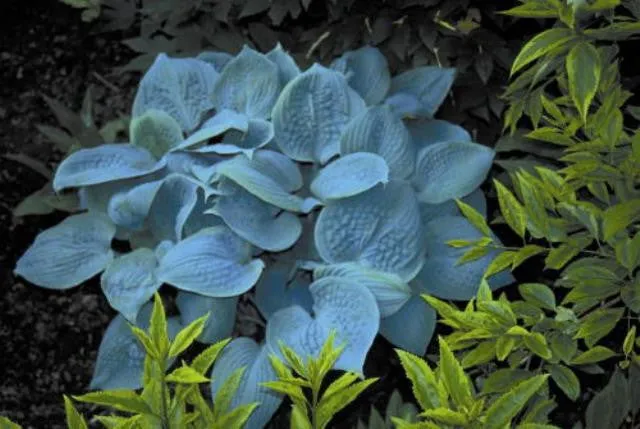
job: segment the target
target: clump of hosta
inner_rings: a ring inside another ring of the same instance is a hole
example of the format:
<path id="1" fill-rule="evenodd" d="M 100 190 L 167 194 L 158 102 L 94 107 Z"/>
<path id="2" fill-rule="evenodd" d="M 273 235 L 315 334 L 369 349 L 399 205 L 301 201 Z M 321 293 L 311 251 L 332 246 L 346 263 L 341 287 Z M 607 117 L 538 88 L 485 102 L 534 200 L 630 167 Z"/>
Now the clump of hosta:
<path id="1" fill-rule="evenodd" d="M 213 370 L 212 393 L 239 366 L 248 366 L 233 405 L 261 402 L 249 421 L 249 427 L 259 427 L 269 420 L 283 398 L 259 385 L 277 379 L 267 357 L 277 352 L 280 340 L 301 355 L 316 355 L 332 329 L 346 346 L 335 368 L 360 373 L 367 353 L 378 331 L 397 346 L 418 354 L 424 353 L 434 331 L 435 313 L 420 297 L 423 292 L 444 299 L 467 300 L 475 295 L 486 267 L 499 249 L 460 267 L 455 264 L 463 251 L 446 245 L 449 240 L 481 238 L 483 234 L 460 214 L 454 200 L 461 198 L 484 214 L 485 199 L 478 187 L 486 177 L 494 158 L 493 150 L 473 142 L 467 130 L 432 117 L 450 89 L 455 70 L 431 66 L 420 67 L 391 78 L 384 55 L 371 46 L 347 53 L 328 68 L 317 64 L 302 72 L 280 45 L 266 55 L 246 47 L 236 56 L 208 51 L 197 58 L 175 59 L 160 54 L 141 82 L 133 107 L 129 143 L 107 144 L 73 153 L 58 166 L 53 185 L 56 191 L 77 190 L 85 211 L 40 234 L 18 263 L 15 272 L 38 286 L 57 289 L 74 288 L 100 272 L 102 289 L 120 318 L 134 322 L 140 309 L 163 283 L 179 289 L 177 304 L 183 325 L 210 311 L 215 315 L 198 339 L 211 343 L 231 335 L 238 297 L 255 287 L 255 300 L 267 323 L 264 343 L 258 344 L 251 338 L 237 338 L 226 347 Z M 95 380 L 122 379 L 117 375 L 142 362 L 143 356 L 131 357 L 123 339 L 107 334 L 99 357 L 93 387 L 105 387 Z M 113 239 L 128 241 L 132 250 L 121 254 L 112 249 Z M 509 273 L 491 278 L 494 289 L 512 281 Z"/>

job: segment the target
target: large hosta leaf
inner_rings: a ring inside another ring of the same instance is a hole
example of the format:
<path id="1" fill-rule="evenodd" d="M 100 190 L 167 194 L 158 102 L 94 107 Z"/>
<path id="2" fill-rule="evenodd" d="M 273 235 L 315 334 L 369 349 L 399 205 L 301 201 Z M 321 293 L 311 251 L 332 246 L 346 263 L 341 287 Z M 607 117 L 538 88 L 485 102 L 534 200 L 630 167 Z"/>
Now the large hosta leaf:
<path id="1" fill-rule="evenodd" d="M 183 238 L 183 227 L 197 203 L 197 196 L 198 184 L 185 176 L 175 174 L 167 177 L 163 182 L 156 194 L 149 211 L 148 224 L 151 231 L 158 240 L 171 240 L 175 242 Z"/>
<path id="2" fill-rule="evenodd" d="M 183 238 L 189 237 L 203 229 L 215 226 L 224 226 L 224 221 L 219 216 L 209 213 L 209 211 L 213 206 L 213 202 L 206 200 L 204 189 L 198 189 L 197 194 L 197 202 L 187 219 L 183 227 Z"/>
<path id="3" fill-rule="evenodd" d="M 273 120 L 276 138 L 276 143 L 282 152 L 297 161 L 308 161 L 325 163 L 339 152 L 340 136 L 344 127 L 352 117 L 364 110 L 365 104 L 361 97 L 349 87 L 344 77 L 339 73 L 316 64 L 289 82 L 282 92 L 273 110 Z"/>
<path id="4" fill-rule="evenodd" d="M 180 320 L 183 326 L 187 326 L 188 324 L 210 312 L 209 318 L 205 324 L 203 332 L 197 339 L 201 342 L 211 344 L 222 340 L 231 336 L 235 322 L 238 299 L 238 297 L 218 298 L 213 298 L 193 293 L 183 291 L 179 291 L 176 298 L 176 303 L 180 313 Z"/>
<path id="5" fill-rule="evenodd" d="M 139 341 L 133 334 L 128 323 L 122 315 L 118 315 L 110 323 L 103 337 L 99 347 L 97 359 L 89 389 L 111 390 L 116 389 L 138 389 L 142 387 L 144 361 L 146 353 Z M 136 326 L 144 330 L 148 329 L 152 307 L 150 303 L 143 307 L 138 316 Z M 169 337 L 173 339 L 181 327 L 178 317 L 172 317 L 167 319 Z"/>
<path id="6" fill-rule="evenodd" d="M 406 179 L 413 174 L 415 165 L 416 151 L 411 142 L 411 137 L 407 129 L 401 120 L 395 116 L 389 107 L 384 105 L 371 107 L 352 120 L 345 128 L 341 138 L 340 147 L 340 154 L 344 155 L 356 152 L 370 152 L 381 156 L 389 166 L 391 177 L 397 179 Z"/>
<path id="7" fill-rule="evenodd" d="M 461 142 L 472 142 L 470 134 L 462 127 L 443 120 L 433 119 L 418 119 L 414 120 L 406 121 L 406 126 L 410 133 L 412 141 L 416 149 L 420 150 L 425 147 L 435 143 L 452 141 Z"/>
<path id="8" fill-rule="evenodd" d="M 252 244 L 262 249 L 276 252 L 284 250 L 292 246 L 298 239 L 302 231 L 302 224 L 296 215 L 279 208 L 263 201 L 232 182 L 225 180 L 224 185 L 220 187 L 224 194 L 218 198 L 214 208 L 208 212 L 220 216 L 233 231 Z"/>
<path id="9" fill-rule="evenodd" d="M 244 427 L 246 429 L 261 429 L 265 427 L 282 402 L 282 395 L 261 385 L 266 382 L 274 381 L 278 379 L 269 359 L 269 354 L 274 352 L 266 345 L 258 345 L 253 339 L 241 337 L 235 339 L 226 346 L 220 354 L 214 365 L 211 375 L 211 386 L 212 398 L 216 396 L 227 379 L 238 368 L 246 367 L 230 406 L 234 408 L 244 404 L 258 402 L 259 405 L 252 414 Z"/>
<path id="10" fill-rule="evenodd" d="M 247 131 L 241 131 L 237 129 L 230 129 L 225 135 L 221 142 L 201 147 L 195 150 L 202 153 L 215 153 L 224 155 L 241 153 L 245 154 L 248 158 L 252 158 L 254 151 L 265 146 L 273 140 L 274 134 L 273 124 L 269 121 L 258 119 L 251 119 L 248 123 L 248 127 Z"/>
<path id="11" fill-rule="evenodd" d="M 191 58 L 170 58 L 163 54 L 159 54 L 141 81 L 133 104 L 132 115 L 133 119 L 142 115 L 149 109 L 161 110 L 170 115 L 178 122 L 184 131 L 190 132 L 196 128 L 202 120 L 205 113 L 214 107 L 211 98 L 215 84 L 219 76 L 214 67 L 203 61 Z"/>
<path id="12" fill-rule="evenodd" d="M 148 175 L 163 168 L 165 164 L 164 160 L 157 161 L 153 155 L 146 149 L 129 144 L 104 144 L 93 148 L 78 150 L 62 161 L 58 167 L 53 183 L 54 190 L 59 191 L 66 188 L 93 185 Z"/>
<path id="13" fill-rule="evenodd" d="M 382 319 L 380 325 L 380 333 L 389 341 L 396 346 L 419 356 L 424 355 L 434 333 L 437 319 L 436 311 L 430 306 L 418 295 L 413 295 L 407 303 L 391 316 Z"/>
<path id="14" fill-rule="evenodd" d="M 104 293 L 111 306 L 122 314 L 130 322 L 134 324 L 138 313 L 142 307 L 153 295 L 162 284 L 155 276 L 155 270 L 157 266 L 156 254 L 150 249 L 138 249 L 121 256 L 112 261 L 101 276 L 101 286 Z"/>
<path id="15" fill-rule="evenodd" d="M 288 307 L 273 314 L 269 320 L 266 335 L 267 344 L 276 349 L 281 340 L 302 356 L 317 356 L 331 331 L 335 330 L 337 343 L 345 343 L 345 348 L 335 365 L 336 369 L 351 371 L 362 374 L 364 361 L 378 331 L 380 315 L 375 297 L 367 287 L 349 279 L 338 277 L 323 277 L 313 282 L 310 288 L 314 303 L 313 308 L 313 317 L 301 307 L 297 306 Z"/>
<path id="16" fill-rule="evenodd" d="M 84 213 L 78 215 L 74 215 L 67 218 L 59 224 L 38 234 L 34 242 L 27 250 L 18 261 L 14 272 L 32 283 L 42 287 L 54 289 L 66 289 L 79 285 L 105 269 L 115 256 L 111 248 L 111 242 L 115 235 L 116 229 L 107 216 L 97 213 Z"/>
<path id="17" fill-rule="evenodd" d="M 490 262 L 499 254 L 500 250 L 492 250 L 486 255 L 474 261 L 456 266 L 456 262 L 469 248 L 453 248 L 445 242 L 455 239 L 475 240 L 482 237 L 482 233 L 475 228 L 467 219 L 461 216 L 443 216 L 434 219 L 426 225 L 424 239 L 427 243 L 427 254 L 424 265 L 412 283 L 419 289 L 419 293 L 427 293 L 442 299 L 457 300 L 468 300 L 476 296 L 483 275 Z M 500 288 L 514 281 L 513 277 L 507 270 L 496 275 L 489 277 L 488 282 L 492 289 Z M 496 236 L 492 236 L 493 240 L 500 246 L 500 241 Z"/>
<path id="18" fill-rule="evenodd" d="M 141 116 L 132 119 L 130 126 L 130 138 L 133 145 L 144 148 L 158 159 L 159 159 L 167 152 L 178 145 L 183 140 L 183 136 L 181 128 L 177 121 L 170 115 L 162 111 L 154 109 L 149 109 Z"/>
<path id="19" fill-rule="evenodd" d="M 218 73 L 222 72 L 224 66 L 234 57 L 230 54 L 225 52 L 209 51 L 203 51 L 195 58 L 205 62 L 214 67 L 214 68 Z"/>
<path id="20" fill-rule="evenodd" d="M 282 47 L 279 42 L 270 52 L 266 54 L 266 57 L 277 65 L 279 70 L 279 75 L 281 87 L 284 87 L 288 82 L 296 77 L 300 74 L 300 69 L 293 59 Z"/>
<path id="21" fill-rule="evenodd" d="M 329 263 L 358 262 L 365 266 L 396 274 L 406 281 L 412 278 L 420 268 L 423 258 L 424 244 L 422 238 L 422 228 L 417 200 L 411 187 L 403 182 L 391 181 L 386 186 L 380 185 L 359 195 L 330 203 L 321 212 L 316 223 L 314 235 L 317 248 L 322 259 Z"/>
<path id="22" fill-rule="evenodd" d="M 425 225 L 430 221 L 441 216 L 452 216 L 463 215 L 455 201 L 452 199 L 439 204 L 419 203 L 420 212 L 423 225 Z M 487 212 L 486 198 L 483 191 L 478 187 L 476 190 L 461 199 L 462 201 L 471 206 L 486 218 Z"/>
<path id="23" fill-rule="evenodd" d="M 310 186 L 311 191 L 322 200 L 326 201 L 354 196 L 370 189 L 380 183 L 386 184 L 389 179 L 389 168 L 385 160 L 380 156 L 373 153 L 359 152 L 345 155 L 333 161 L 321 170 Z"/>
<path id="24" fill-rule="evenodd" d="M 403 281 L 396 275 L 364 267 L 354 263 L 342 263 L 344 264 L 321 265 L 314 270 L 314 279 L 331 276 L 344 278 L 355 282 L 368 288 L 375 297 L 379 308 L 382 319 L 388 317 L 395 313 L 406 304 L 412 295 L 412 291 L 408 284 Z"/>
<path id="25" fill-rule="evenodd" d="M 110 200 L 107 209 L 110 219 L 117 225 L 123 228 L 134 231 L 141 231 L 146 225 L 146 220 L 150 209 L 158 191 L 163 184 L 163 180 L 157 180 L 139 185 L 125 191 L 115 194 Z"/>
<path id="26" fill-rule="evenodd" d="M 252 118 L 266 119 L 270 117 L 272 107 L 275 103 L 281 89 L 279 71 L 278 66 L 264 55 L 250 48 L 245 46 L 239 54 L 226 64 L 215 86 L 213 97 L 215 107 L 219 110 L 228 109 L 243 113 Z"/>
<path id="27" fill-rule="evenodd" d="M 225 227 L 213 227 L 201 231 L 176 244 L 161 260 L 158 268 L 157 275 L 160 280 L 173 285 L 179 289 L 215 298 L 231 297 L 242 294 L 251 288 L 257 281 L 264 267 L 264 263 L 258 259 L 252 259 L 252 246 Z"/>
<path id="28" fill-rule="evenodd" d="M 331 64 L 331 68 L 345 74 L 348 83 L 365 101 L 369 105 L 374 105 L 382 102 L 391 86 L 391 78 L 386 58 L 376 47 L 366 46 L 359 49 L 346 52 Z"/>
<path id="29" fill-rule="evenodd" d="M 454 81 L 456 71 L 452 68 L 444 68 L 433 66 L 423 66 L 405 72 L 394 77 L 391 82 L 391 86 L 386 103 L 392 106 L 395 112 L 400 116 L 415 116 L 431 118 L 442 104 Z"/>
<path id="30" fill-rule="evenodd" d="M 186 139 L 174 147 L 173 150 L 191 149 L 195 147 L 208 147 L 203 145 L 208 139 L 219 136 L 230 130 L 236 130 L 245 134 L 249 128 L 249 117 L 243 113 L 239 113 L 228 109 L 218 111 L 213 117 L 205 121 L 199 129 L 192 134 Z"/>
<path id="31" fill-rule="evenodd" d="M 413 181 L 419 196 L 419 201 L 434 204 L 438 204 L 454 198 L 460 198 L 467 195 L 480 186 L 487 176 L 492 164 L 495 153 L 491 148 L 471 142 L 440 142 L 427 146 L 418 153 L 416 172 Z"/>
<path id="32" fill-rule="evenodd" d="M 292 265 L 285 263 L 277 262 L 267 268 L 257 284 L 255 291 L 255 299 L 259 310 L 264 318 L 268 320 L 271 316 L 279 310 L 294 305 L 300 306 L 310 313 L 312 309 L 313 301 L 309 288 L 311 281 L 305 277 L 305 273 L 297 272 L 292 279 L 291 276 Z M 307 273 L 306 277 L 310 277 Z"/>
<path id="33" fill-rule="evenodd" d="M 250 159 L 243 155 L 239 155 L 230 160 L 221 163 L 216 166 L 216 173 L 232 180 L 255 196 L 266 202 L 285 210 L 296 212 L 301 212 L 304 205 L 304 199 L 290 193 L 302 186 L 302 178 L 296 164 L 282 154 L 268 150 L 261 150 L 254 153 L 254 156 Z"/>

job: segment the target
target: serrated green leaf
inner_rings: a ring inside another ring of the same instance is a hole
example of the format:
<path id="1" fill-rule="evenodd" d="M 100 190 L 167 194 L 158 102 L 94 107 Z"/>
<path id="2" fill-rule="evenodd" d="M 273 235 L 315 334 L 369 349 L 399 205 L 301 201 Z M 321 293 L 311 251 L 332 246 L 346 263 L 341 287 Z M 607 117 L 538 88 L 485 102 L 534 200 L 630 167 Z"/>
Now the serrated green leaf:
<path id="1" fill-rule="evenodd" d="M 441 406 L 438 393 L 438 384 L 434 373 L 426 362 L 419 357 L 399 349 L 395 349 L 407 377 L 411 383 L 413 394 L 418 403 L 423 410 L 435 408 Z"/>
<path id="2" fill-rule="evenodd" d="M 288 396 L 296 403 L 305 403 L 307 400 L 300 386 L 296 384 L 290 383 L 286 381 L 279 381 L 272 381 L 261 383 L 261 385 L 270 389 L 274 391 Z"/>
<path id="3" fill-rule="evenodd" d="M 574 337 L 576 339 L 584 339 L 588 347 L 592 347 L 602 338 L 612 331 L 615 326 L 624 314 L 624 308 L 601 308 L 595 310 L 582 319 L 578 330 Z"/>
<path id="4" fill-rule="evenodd" d="M 165 312 L 161 297 L 157 291 L 154 295 L 154 302 L 149 327 L 149 333 L 156 347 L 161 358 L 165 356 L 169 347 L 169 340 L 167 330 L 167 324 Z"/>
<path id="5" fill-rule="evenodd" d="M 484 429 L 503 429 L 526 405 L 529 400 L 546 382 L 548 375 L 540 375 L 521 382 L 508 392 L 497 399 L 486 411 Z"/>
<path id="6" fill-rule="evenodd" d="M 169 349 L 169 357 L 175 357 L 185 350 L 199 337 L 203 330 L 204 326 L 210 315 L 210 313 L 208 313 L 203 316 L 195 320 L 181 330 L 176 336 Z"/>
<path id="7" fill-rule="evenodd" d="M 301 376 L 309 379 L 311 377 L 301 357 L 296 354 L 295 351 L 282 342 L 280 342 L 279 347 L 285 360 L 292 369 Z"/>
<path id="8" fill-rule="evenodd" d="M 365 389 L 378 380 L 378 378 L 371 378 L 351 385 L 343 389 L 328 397 L 323 397 L 317 406 L 316 412 L 317 424 L 318 428 L 325 429 L 332 418 L 340 411 L 356 399 Z"/>
<path id="9" fill-rule="evenodd" d="M 194 369 L 188 366 L 183 366 L 176 369 L 169 374 L 165 377 L 165 381 L 170 382 L 186 384 L 193 384 L 209 382 L 210 380 L 204 376 Z"/>
<path id="10" fill-rule="evenodd" d="M 501 14 L 523 18 L 555 18 L 559 16 L 559 10 L 558 6 L 552 2 L 531 1 L 504 11 L 498 12 Z"/>
<path id="11" fill-rule="evenodd" d="M 479 230 L 486 236 L 489 237 L 492 235 L 489 227 L 484 217 L 475 209 L 461 200 L 455 199 L 456 203 L 458 207 L 467 220 Z"/>
<path id="12" fill-rule="evenodd" d="M 300 408 L 300 407 L 294 404 L 293 406 L 292 404 L 290 429 L 312 429 L 312 423 L 310 422 L 306 412 L 307 411 Z"/>
<path id="13" fill-rule="evenodd" d="M 513 63 L 510 73 L 512 75 L 525 66 L 558 47 L 565 45 L 569 48 L 571 41 L 575 39 L 575 34 L 570 29 L 561 27 L 547 30 L 537 35 L 525 44 L 517 56 Z"/>
<path id="14" fill-rule="evenodd" d="M 465 252 L 455 263 L 455 266 L 463 265 L 463 264 L 477 260 L 483 257 L 488 254 L 491 250 L 490 248 L 483 246 L 476 246 Z"/>
<path id="15" fill-rule="evenodd" d="M 496 346 L 495 348 L 496 341 L 485 341 L 480 343 L 474 348 L 466 353 L 461 360 L 461 364 L 464 369 L 489 362 L 496 358 Z"/>
<path id="16" fill-rule="evenodd" d="M 151 337 L 147 333 L 141 329 L 133 325 L 130 325 L 130 329 L 134 335 L 142 345 L 151 358 L 155 360 L 160 360 L 159 352 Z"/>
<path id="17" fill-rule="evenodd" d="M 63 394 L 64 401 L 66 420 L 67 427 L 70 429 L 88 429 L 87 423 L 83 416 L 77 411 L 69 397 Z M 10 429 L 21 428 L 17 425 L 12 425 L 6 424 L 0 419 L 0 426 L 4 429 Z"/>
<path id="18" fill-rule="evenodd" d="M 243 376 L 246 369 L 246 367 L 240 367 L 231 373 L 215 396 L 213 403 L 214 403 L 214 416 L 217 418 L 229 412 L 233 398 L 240 385 Z"/>
<path id="19" fill-rule="evenodd" d="M 612 350 L 606 347 L 598 345 L 578 355 L 570 361 L 572 365 L 584 365 L 596 363 L 610 358 L 616 355 Z"/>
<path id="20" fill-rule="evenodd" d="M 555 293 L 547 286 L 540 283 L 523 283 L 518 286 L 519 292 L 524 299 L 534 305 L 551 310 L 555 310 L 556 306 Z"/>
<path id="21" fill-rule="evenodd" d="M 256 402 L 257 403 L 252 403 L 240 405 L 229 412 L 220 417 L 217 421 L 217 425 L 214 427 L 225 428 L 240 428 L 244 427 L 247 421 L 251 415 L 260 404 Z"/>
<path id="22" fill-rule="evenodd" d="M 634 344 L 636 336 L 636 327 L 635 325 L 631 327 L 631 328 L 627 333 L 624 340 L 623 345 L 623 351 L 627 357 L 633 350 Z"/>
<path id="23" fill-rule="evenodd" d="M 447 408 L 441 408 L 443 407 L 427 410 L 426 410 L 420 414 L 423 417 L 433 420 L 438 423 L 455 426 L 466 426 L 470 423 L 466 415 L 460 412 L 454 411 Z"/>
<path id="24" fill-rule="evenodd" d="M 505 251 L 500 253 L 494 258 L 492 260 L 488 266 L 483 276 L 485 279 L 493 275 L 505 270 L 511 266 L 516 253 L 515 251 Z"/>
<path id="25" fill-rule="evenodd" d="M 439 366 L 441 373 L 442 379 L 454 403 L 459 407 L 465 406 L 470 407 L 473 402 L 473 397 L 472 386 L 460 363 L 456 359 L 445 340 L 439 336 L 440 354 Z"/>
<path id="26" fill-rule="evenodd" d="M 598 51 L 593 45 L 589 43 L 582 42 L 575 45 L 569 52 L 566 59 L 566 65 L 569 87 L 569 91 L 572 99 L 579 112 L 584 123 L 586 123 L 589 107 L 597 91 L 602 71 L 602 67 Z"/>
<path id="27" fill-rule="evenodd" d="M 192 368 L 197 371 L 203 376 L 215 361 L 222 350 L 232 339 L 225 339 L 213 344 L 208 347 L 195 358 L 193 360 L 191 364 Z"/>
<path id="28" fill-rule="evenodd" d="M 328 386 L 326 390 L 322 393 L 322 398 L 327 398 L 335 394 L 349 386 L 359 378 L 358 374 L 350 372 L 346 372 Z"/>
<path id="29" fill-rule="evenodd" d="M 508 188 L 496 179 L 494 179 L 494 185 L 497 191 L 500 210 L 507 223 L 513 231 L 517 233 L 520 237 L 524 237 L 526 230 L 527 218 L 526 213 L 522 205 Z"/>
<path id="30" fill-rule="evenodd" d="M 141 414 L 153 414 L 147 403 L 138 395 L 134 391 L 128 390 L 111 390 L 107 391 L 92 392 L 79 396 L 72 396 L 75 400 L 87 403 L 91 403 L 110 407 L 120 411 Z"/>

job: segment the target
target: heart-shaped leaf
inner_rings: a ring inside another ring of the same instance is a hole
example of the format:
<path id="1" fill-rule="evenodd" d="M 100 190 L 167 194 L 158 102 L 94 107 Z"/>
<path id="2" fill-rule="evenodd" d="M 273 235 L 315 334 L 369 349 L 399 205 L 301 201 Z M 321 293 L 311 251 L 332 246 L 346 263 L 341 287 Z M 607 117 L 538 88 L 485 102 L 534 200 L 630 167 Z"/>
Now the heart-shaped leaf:
<path id="1" fill-rule="evenodd" d="M 238 297 L 218 298 L 213 298 L 185 291 L 179 291 L 176 298 L 176 304 L 180 312 L 180 320 L 183 326 L 186 326 L 192 322 L 210 312 L 210 315 L 204 326 L 204 328 L 197 340 L 204 343 L 211 344 L 221 341 L 231 336 L 236 319 Z"/>
<path id="2" fill-rule="evenodd" d="M 462 127 L 443 120 L 433 119 L 418 119 L 406 121 L 406 126 L 410 133 L 413 144 L 417 150 L 419 150 L 435 143 L 452 141 L 463 142 L 472 142 L 470 134 Z"/>
<path id="3" fill-rule="evenodd" d="M 257 284 L 255 291 L 255 298 L 258 308 L 265 319 L 269 319 L 271 315 L 284 308 L 294 305 L 299 306 L 311 313 L 313 303 L 313 299 L 309 290 L 310 279 L 305 278 L 303 273 L 298 272 L 292 279 L 290 274 L 293 267 L 289 264 L 281 262 L 276 262 L 267 268 Z"/>
<path id="4" fill-rule="evenodd" d="M 415 116 L 432 118 L 444 100 L 451 88 L 457 71 L 452 68 L 443 68 L 435 66 L 424 66 L 409 70 L 396 76 L 392 79 L 388 97 L 385 102 L 390 105 L 399 116 Z"/>
<path id="5" fill-rule="evenodd" d="M 371 46 L 366 46 L 355 50 L 346 52 L 331 64 L 331 68 L 344 74 L 349 84 L 365 101 L 369 105 L 376 105 L 383 101 L 391 86 L 391 78 L 387 61 L 385 57 L 379 49 Z"/>
<path id="6" fill-rule="evenodd" d="M 300 69 L 293 59 L 282 47 L 279 42 L 266 56 L 269 60 L 273 61 L 278 67 L 281 87 L 283 87 L 290 81 L 300 74 Z"/>
<path id="7" fill-rule="evenodd" d="M 185 176 L 177 174 L 173 174 L 166 178 L 158 190 L 152 203 L 149 211 L 148 222 L 149 228 L 155 237 L 159 240 L 171 240 L 176 242 L 183 238 L 183 228 L 186 221 L 196 205 L 198 184 Z"/>
<path id="8" fill-rule="evenodd" d="M 38 234 L 34 242 L 17 262 L 14 273 L 41 287 L 53 289 L 67 289 L 78 285 L 104 270 L 114 257 L 114 253 L 111 249 L 111 242 L 115 235 L 116 228 L 106 215 L 95 213 L 84 213 L 78 215 L 74 215 L 67 218 L 59 224 Z"/>
<path id="9" fill-rule="evenodd" d="M 427 347 L 431 340 L 436 327 L 437 316 L 435 310 L 430 306 L 418 295 L 414 295 L 400 309 L 391 316 L 383 318 L 380 323 L 380 334 L 393 344 L 418 356 L 423 356 L 426 352 Z"/>

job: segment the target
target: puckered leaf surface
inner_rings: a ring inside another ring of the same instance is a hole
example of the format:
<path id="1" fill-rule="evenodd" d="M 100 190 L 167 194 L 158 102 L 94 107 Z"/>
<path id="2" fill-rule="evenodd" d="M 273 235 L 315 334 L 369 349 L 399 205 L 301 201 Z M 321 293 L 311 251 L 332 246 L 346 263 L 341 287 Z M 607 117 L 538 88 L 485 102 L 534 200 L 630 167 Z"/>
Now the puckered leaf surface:
<path id="1" fill-rule="evenodd" d="M 443 68 L 435 66 L 424 66 L 409 70 L 396 76 L 392 79 L 389 94 L 385 102 L 390 105 L 399 116 L 414 116 L 432 118 L 444 100 L 451 88 L 455 77 L 456 70 L 452 68 Z"/>
<path id="2" fill-rule="evenodd" d="M 30 282 L 39 286 L 52 289 L 67 289 L 78 285 L 104 270 L 114 257 L 114 253 L 111 249 L 111 242 L 115 235 L 116 228 L 106 215 L 91 212 L 70 216 L 59 224 L 38 234 L 34 242 L 27 250 L 18 261 L 14 273 L 23 277 Z"/>
<path id="3" fill-rule="evenodd" d="M 472 139 L 469 133 L 462 127 L 444 120 L 419 118 L 419 119 L 406 121 L 406 126 L 410 133 L 413 144 L 417 150 L 419 150 L 435 143 L 452 141 L 463 142 L 471 142 Z"/>
<path id="4" fill-rule="evenodd" d="M 283 87 L 290 81 L 299 75 L 301 72 L 294 60 L 282 47 L 279 42 L 270 52 L 266 54 L 267 58 L 275 63 L 278 67 L 281 87 Z"/>
<path id="5" fill-rule="evenodd" d="M 391 78 L 386 58 L 376 47 L 366 46 L 355 50 L 346 52 L 331 64 L 331 68 L 344 74 L 349 84 L 365 101 L 369 105 L 376 105 L 383 101 L 391 86 Z"/>

